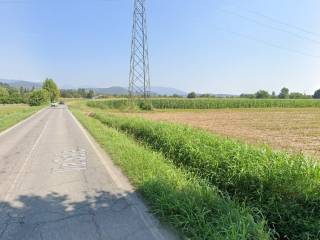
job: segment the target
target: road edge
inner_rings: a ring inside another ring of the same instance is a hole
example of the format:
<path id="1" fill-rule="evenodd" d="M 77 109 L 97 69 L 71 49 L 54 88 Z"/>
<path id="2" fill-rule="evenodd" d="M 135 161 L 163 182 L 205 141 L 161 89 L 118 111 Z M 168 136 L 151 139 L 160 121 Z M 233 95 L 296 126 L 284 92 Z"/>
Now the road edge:
<path id="1" fill-rule="evenodd" d="M 34 113 L 30 116 L 20 121 L 14 125 L 8 128 L 1 132 L 0 133 L 0 137 L 1 137 L 9 132 L 14 129 L 18 127 L 28 121 L 35 117 L 44 111 L 48 109 L 48 107 L 46 107 Z"/>
<path id="2" fill-rule="evenodd" d="M 166 236 L 170 236 L 171 238 L 180 239 L 176 234 L 172 232 L 160 223 L 160 221 L 151 213 L 143 200 L 139 197 L 134 188 L 126 176 L 118 166 L 114 163 L 109 155 L 102 149 L 100 145 L 92 136 L 88 131 L 79 121 L 73 114 L 72 111 L 67 108 L 67 110 L 88 141 L 91 146 L 96 153 L 107 172 L 116 186 L 126 192 L 130 192 L 132 195 L 125 195 L 125 196 L 129 203 L 144 222 L 146 227 L 148 227 L 155 238 L 161 240 L 167 240 Z"/>

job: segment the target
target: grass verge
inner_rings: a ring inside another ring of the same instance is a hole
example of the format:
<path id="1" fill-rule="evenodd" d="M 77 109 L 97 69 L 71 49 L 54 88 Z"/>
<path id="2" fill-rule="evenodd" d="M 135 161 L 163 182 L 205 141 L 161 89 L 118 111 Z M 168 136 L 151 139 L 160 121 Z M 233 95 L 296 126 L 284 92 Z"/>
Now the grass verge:
<path id="1" fill-rule="evenodd" d="M 231 196 L 233 200 L 238 201 L 253 209 L 258 209 L 266 218 L 270 228 L 277 232 L 280 239 L 320 239 L 320 168 L 318 164 L 302 155 L 290 155 L 283 152 L 275 152 L 269 149 L 253 147 L 242 143 L 215 136 L 204 131 L 178 125 L 155 122 L 139 118 L 125 117 L 101 113 L 93 114 L 94 118 L 111 127 L 124 131 L 146 145 L 163 154 L 174 162 L 176 166 L 180 167 L 204 180 L 212 186 Z"/>
<path id="2" fill-rule="evenodd" d="M 0 132 L 1 132 L 8 128 L 25 119 L 41 109 L 43 107 L 31 107 L 24 105 L 0 105 Z"/>
<path id="3" fill-rule="evenodd" d="M 232 239 L 236 240 L 255 239 L 269 239 L 270 235 L 265 229 L 265 222 L 261 216 L 254 218 L 248 209 L 221 195 L 216 189 L 211 187 L 206 183 L 189 173 L 183 170 L 178 168 L 161 154 L 153 151 L 139 144 L 131 137 L 114 129 L 107 127 L 99 121 L 86 115 L 86 114 L 77 108 L 71 107 L 73 113 L 107 152 L 111 155 L 113 160 L 122 168 L 131 181 L 147 202 L 152 212 L 162 220 L 173 226 L 189 239 Z"/>

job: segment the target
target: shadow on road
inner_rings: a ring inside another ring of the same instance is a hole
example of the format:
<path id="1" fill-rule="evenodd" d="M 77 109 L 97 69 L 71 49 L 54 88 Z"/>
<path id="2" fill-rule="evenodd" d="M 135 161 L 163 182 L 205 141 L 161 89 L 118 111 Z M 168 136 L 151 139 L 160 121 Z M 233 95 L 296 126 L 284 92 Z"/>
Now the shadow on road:
<path id="1" fill-rule="evenodd" d="M 68 239 L 86 240 L 91 239 L 144 239 L 146 233 L 144 233 L 145 229 L 137 219 L 137 215 L 129 203 L 128 198 L 131 193 L 117 195 L 102 191 L 87 195 L 83 200 L 75 202 L 71 201 L 67 195 L 60 195 L 54 192 L 45 196 L 21 196 L 12 203 L 4 202 L 0 202 L 0 239 L 12 239 L 17 240 L 28 239 L 32 240 L 55 239 L 59 240 Z M 79 198 L 84 194 L 79 194 Z"/>

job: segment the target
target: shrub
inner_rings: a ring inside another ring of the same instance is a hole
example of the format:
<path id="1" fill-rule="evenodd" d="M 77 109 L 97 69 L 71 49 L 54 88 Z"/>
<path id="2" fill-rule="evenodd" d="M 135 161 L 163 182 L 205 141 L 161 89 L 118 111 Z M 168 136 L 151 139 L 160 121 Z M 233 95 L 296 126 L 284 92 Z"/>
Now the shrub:
<path id="1" fill-rule="evenodd" d="M 139 104 L 139 107 L 141 110 L 150 111 L 153 109 L 152 103 L 150 101 L 146 100 L 141 102 L 137 104 Z"/>
<path id="2" fill-rule="evenodd" d="M 8 90 L 6 88 L 2 87 L 0 87 L 0 103 L 6 103 L 7 99 L 8 101 L 9 94 Z"/>
<path id="3" fill-rule="evenodd" d="M 39 106 L 49 102 L 50 98 L 49 94 L 46 90 L 42 89 L 38 90 L 34 90 L 31 94 L 29 98 L 29 105 L 32 106 Z"/>
<path id="4" fill-rule="evenodd" d="M 8 97 L 9 95 L 9 93 L 7 89 L 3 87 L 0 87 L 0 98 Z"/>
<path id="5" fill-rule="evenodd" d="M 190 99 L 195 98 L 197 97 L 197 96 L 195 92 L 190 92 L 187 96 L 187 98 L 192 98 Z"/>

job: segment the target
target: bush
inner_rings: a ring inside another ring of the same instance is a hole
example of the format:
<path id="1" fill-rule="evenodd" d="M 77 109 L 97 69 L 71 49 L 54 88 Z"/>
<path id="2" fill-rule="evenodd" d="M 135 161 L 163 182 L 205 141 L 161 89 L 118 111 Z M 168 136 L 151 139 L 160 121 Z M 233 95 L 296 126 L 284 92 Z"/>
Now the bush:
<path id="1" fill-rule="evenodd" d="M 49 102 L 50 98 L 48 91 L 44 90 L 45 89 L 42 89 L 38 90 L 34 90 L 31 94 L 29 98 L 29 105 L 32 106 L 39 106 Z"/>
<path id="2" fill-rule="evenodd" d="M 0 87 L 0 103 L 6 103 L 7 100 L 9 96 L 9 93 L 7 89 L 3 87 Z"/>
<path id="3" fill-rule="evenodd" d="M 2 84 L 0 82 L 0 104 L 12 104 L 27 103 L 28 101 L 28 92 L 20 92 L 15 88 L 13 88 L 8 85 Z"/>
<path id="4" fill-rule="evenodd" d="M 204 131 L 178 125 L 155 122 L 137 118 L 128 118 L 98 113 L 95 118 L 108 125 L 119 129 L 133 135 L 136 139 L 161 152 L 168 158 L 173 160 L 176 165 L 181 167 L 205 180 L 213 186 L 230 195 L 234 200 L 239 201 L 262 213 L 266 218 L 270 227 L 275 229 L 281 239 L 320 239 L 320 167 L 312 161 L 301 155 L 289 155 L 283 152 L 275 152 L 269 149 L 254 147 L 234 141 L 212 135 Z"/>
<path id="5" fill-rule="evenodd" d="M 197 97 L 197 96 L 195 92 L 190 92 L 187 96 L 187 98 L 192 98 L 190 99 L 195 98 Z"/>
<path id="6" fill-rule="evenodd" d="M 153 109 L 152 103 L 150 101 L 146 100 L 144 101 L 143 101 L 139 103 L 139 107 L 141 110 L 150 111 Z"/>
<path id="7" fill-rule="evenodd" d="M 3 87 L 0 87 L 0 98 L 4 98 L 9 96 L 9 93 L 7 89 Z"/>

